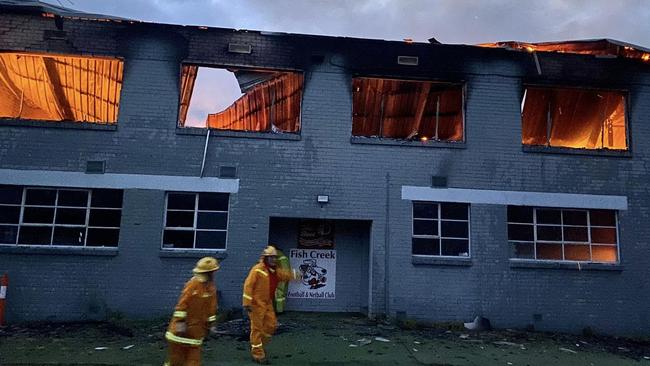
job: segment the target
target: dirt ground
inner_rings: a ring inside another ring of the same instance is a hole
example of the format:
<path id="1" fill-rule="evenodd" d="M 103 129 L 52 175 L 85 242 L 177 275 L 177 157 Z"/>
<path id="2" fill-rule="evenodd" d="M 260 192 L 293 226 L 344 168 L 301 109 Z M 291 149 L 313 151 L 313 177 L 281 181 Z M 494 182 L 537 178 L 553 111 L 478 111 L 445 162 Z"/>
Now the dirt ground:
<path id="1" fill-rule="evenodd" d="M 285 365 L 605 365 L 650 365 L 650 340 L 528 332 L 517 330 L 504 330 L 476 333 L 463 330 L 456 324 L 447 324 L 424 328 L 404 329 L 388 323 L 371 321 L 359 315 L 311 313 L 287 313 L 280 317 L 281 327 L 267 349 L 272 364 Z M 166 344 L 163 338 L 167 320 L 140 322 L 123 320 L 97 323 L 35 324 L 5 327 L 0 330 L 0 365 L 161 365 L 166 355 Z M 234 320 L 220 323 L 217 334 L 213 334 L 204 344 L 204 365 L 252 365 L 248 351 L 246 321 Z"/>

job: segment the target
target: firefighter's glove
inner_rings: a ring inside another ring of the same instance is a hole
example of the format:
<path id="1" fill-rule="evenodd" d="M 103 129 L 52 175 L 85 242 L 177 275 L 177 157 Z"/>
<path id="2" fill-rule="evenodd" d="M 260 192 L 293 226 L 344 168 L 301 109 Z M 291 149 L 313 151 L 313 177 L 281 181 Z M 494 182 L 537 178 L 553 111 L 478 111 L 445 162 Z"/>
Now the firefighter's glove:
<path id="1" fill-rule="evenodd" d="M 292 281 L 300 281 L 302 279 L 302 275 L 301 272 L 294 269 L 291 270 L 292 274 Z"/>

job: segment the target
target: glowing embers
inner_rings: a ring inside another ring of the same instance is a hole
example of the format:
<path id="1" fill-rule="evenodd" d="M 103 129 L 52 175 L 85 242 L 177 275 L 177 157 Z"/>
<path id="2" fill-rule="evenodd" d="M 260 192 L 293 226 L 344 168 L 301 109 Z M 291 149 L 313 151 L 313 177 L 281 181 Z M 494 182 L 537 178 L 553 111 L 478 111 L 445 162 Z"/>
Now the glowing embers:
<path id="1" fill-rule="evenodd" d="M 205 127 L 223 130 L 286 133 L 298 133 L 300 129 L 300 115 L 303 84 L 303 77 L 302 73 L 243 70 L 230 70 L 184 65 L 182 69 L 181 82 L 181 98 L 179 114 L 179 127 Z"/>
<path id="2" fill-rule="evenodd" d="M 123 73 L 123 61 L 112 58 L 75 57 L 17 53 L 0 53 L 0 118 L 58 121 L 68 121 L 111 124 L 117 121 Z"/>
<path id="3" fill-rule="evenodd" d="M 464 115 L 463 111 L 464 97 L 462 85 L 428 82 L 370 78 L 353 78 L 353 121 L 352 134 L 356 136 L 379 137 L 411 140 L 416 139 L 423 141 L 431 140 L 461 142 L 464 140 Z"/>
<path id="4" fill-rule="evenodd" d="M 540 145 L 554 147 L 566 147 L 570 148 L 627 150 L 625 96 L 623 92 L 581 89 L 528 87 L 525 91 L 522 103 L 522 144 L 527 145 Z"/>

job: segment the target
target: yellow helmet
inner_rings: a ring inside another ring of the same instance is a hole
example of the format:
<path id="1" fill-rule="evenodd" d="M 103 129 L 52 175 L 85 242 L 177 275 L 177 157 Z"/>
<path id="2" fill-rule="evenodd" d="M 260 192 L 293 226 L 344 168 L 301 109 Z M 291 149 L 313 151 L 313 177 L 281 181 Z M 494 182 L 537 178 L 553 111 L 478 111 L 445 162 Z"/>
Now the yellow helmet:
<path id="1" fill-rule="evenodd" d="M 194 273 L 201 273 L 212 272 L 217 271 L 220 267 L 218 262 L 215 258 L 211 257 L 204 257 L 199 260 L 193 270 Z"/>
<path id="2" fill-rule="evenodd" d="M 277 252 L 275 248 L 272 246 L 268 246 L 263 250 L 262 255 L 263 256 L 277 256 Z"/>

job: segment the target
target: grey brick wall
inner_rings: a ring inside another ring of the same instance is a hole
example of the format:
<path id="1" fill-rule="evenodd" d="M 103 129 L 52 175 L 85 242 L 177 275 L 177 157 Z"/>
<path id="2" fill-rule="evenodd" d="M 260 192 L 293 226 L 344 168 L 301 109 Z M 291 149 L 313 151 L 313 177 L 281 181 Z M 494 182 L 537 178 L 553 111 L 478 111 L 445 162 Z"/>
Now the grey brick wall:
<path id="1" fill-rule="evenodd" d="M 497 327 L 522 327 L 532 323 L 540 329 L 578 331 L 586 325 L 603 332 L 622 334 L 646 334 L 650 324 L 646 306 L 650 301 L 648 277 L 650 197 L 647 184 L 650 149 L 644 142 L 650 138 L 650 76 L 647 69 L 625 60 L 608 60 L 569 55 L 540 55 L 544 74 L 538 77 L 529 55 L 496 50 L 477 50 L 459 46 L 406 45 L 398 42 L 265 35 L 255 32 L 120 24 L 65 20 L 70 42 L 43 41 L 42 30 L 54 28 L 52 20 L 0 14 L 0 43 L 4 49 L 122 55 L 125 59 L 124 83 L 117 130 L 107 131 L 0 125 L 0 169 L 26 169 L 84 171 L 86 160 L 107 160 L 107 173 L 118 173 L 199 176 L 205 137 L 176 132 L 179 63 L 183 58 L 197 62 L 301 69 L 305 71 L 301 140 L 211 137 L 205 176 L 216 177 L 220 165 L 238 166 L 240 192 L 231 195 L 227 256 L 217 277 L 223 308 L 240 306 L 242 282 L 269 238 L 269 217 L 299 217 L 370 221 L 369 258 L 354 250 L 348 253 L 369 265 L 368 285 L 346 282 L 347 263 L 338 275 L 337 283 L 371 293 L 371 313 L 386 312 L 385 293 L 389 293 L 389 312 L 427 320 L 469 320 L 476 315 L 487 316 Z M 592 271 L 511 268 L 508 259 L 506 210 L 504 206 L 471 205 L 472 266 L 413 265 L 411 259 L 411 202 L 400 199 L 402 185 L 429 186 L 431 174 L 448 176 L 449 187 L 483 189 L 623 195 L 629 198 L 629 209 L 619 214 L 622 271 Z M 116 256 L 8 253 L 0 249 L 0 272 L 9 272 L 8 320 L 60 319 L 99 318 L 113 310 L 137 317 L 168 315 L 197 257 L 168 257 L 160 254 L 164 201 L 163 191 L 126 190 L 119 249 Z M 464 149 L 351 144 L 351 76 L 361 74 L 467 81 L 466 142 Z M 521 148 L 519 105 L 523 82 L 537 81 L 612 86 L 628 88 L 631 158 L 523 152 Z M 228 55 L 224 48 L 230 40 L 254 44 L 253 56 Z M 420 54 L 422 67 L 406 68 L 393 65 L 397 54 Z M 314 310 L 353 310 L 362 299 L 355 298 L 332 308 L 327 305 Z M 331 202 L 322 207 L 314 200 L 317 194 L 329 194 Z M 311 54 L 325 54 L 325 63 L 309 65 Z M 357 242 L 351 229 L 343 244 Z M 542 314 L 542 320 L 533 320 L 533 314 Z"/>

